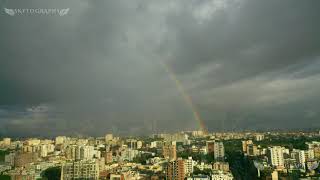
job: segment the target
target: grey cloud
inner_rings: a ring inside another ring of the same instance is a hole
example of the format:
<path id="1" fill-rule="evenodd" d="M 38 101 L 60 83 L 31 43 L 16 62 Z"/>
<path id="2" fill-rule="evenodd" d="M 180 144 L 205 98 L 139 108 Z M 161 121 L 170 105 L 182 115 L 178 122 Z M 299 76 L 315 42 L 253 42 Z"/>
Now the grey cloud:
<path id="1" fill-rule="evenodd" d="M 217 12 L 213 14 L 212 18 L 205 23 L 199 25 L 197 19 L 193 17 L 191 9 L 186 9 L 179 13 L 173 13 L 168 20 L 169 24 L 173 29 L 176 34 L 176 38 L 179 43 L 172 53 L 173 59 L 178 60 L 173 62 L 178 72 L 183 71 L 189 72 L 192 67 L 214 61 L 221 62 L 226 68 L 212 75 L 219 75 L 223 77 L 221 81 L 243 78 L 261 73 L 283 68 L 290 65 L 303 61 L 309 61 L 318 56 L 320 38 L 314 35 L 319 31 L 320 26 L 317 22 L 319 2 L 311 1 L 301 3 L 301 1 L 267 1 L 263 2 L 251 1 L 242 1 L 239 3 L 231 4 L 229 8 Z"/>
<path id="2" fill-rule="evenodd" d="M 14 134 L 22 130 L 27 134 L 38 130 L 39 134 L 44 134 L 49 131 L 53 134 L 65 133 L 102 134 L 107 131 L 115 131 L 128 134 L 141 133 L 141 129 L 152 131 L 152 123 L 156 122 L 158 130 L 174 131 L 180 129 L 195 129 L 199 127 L 193 119 L 190 109 L 177 90 L 175 84 L 158 61 L 163 61 L 170 65 L 188 93 L 192 97 L 197 108 L 210 130 L 273 127 L 277 119 L 281 119 L 280 127 L 286 128 L 286 121 L 295 121 L 297 125 L 300 119 L 291 117 L 306 118 L 306 112 L 316 111 L 313 107 L 319 104 L 318 94 L 320 38 L 317 34 L 320 29 L 318 22 L 320 5 L 318 1 L 255 1 L 251 0 L 223 1 L 219 0 L 209 1 L 137 1 L 74 1 L 50 1 L 30 0 L 25 2 L 11 1 L 2 1 L 1 7 L 14 8 L 70 8 L 69 14 L 63 17 L 53 16 L 9 16 L 1 11 L 0 18 L 1 27 L 0 32 L 0 123 L 9 129 L 8 133 Z M 50 106 L 46 115 L 36 122 L 33 117 L 18 108 L 25 109 L 43 104 Z M 277 81 L 284 89 L 273 89 L 269 86 Z M 308 119 L 312 124 L 320 113 L 314 112 L 312 118 Z M 292 113 L 293 108 L 297 113 Z"/>

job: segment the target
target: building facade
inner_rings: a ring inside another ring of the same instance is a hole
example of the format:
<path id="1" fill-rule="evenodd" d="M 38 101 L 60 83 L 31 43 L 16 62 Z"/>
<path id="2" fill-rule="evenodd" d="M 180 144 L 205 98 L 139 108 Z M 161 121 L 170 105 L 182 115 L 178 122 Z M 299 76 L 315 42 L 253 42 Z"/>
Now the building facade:
<path id="1" fill-rule="evenodd" d="M 95 160 L 82 160 L 84 161 L 79 161 L 69 162 L 62 165 L 61 176 L 61 180 L 65 180 L 82 179 L 87 179 L 98 180 L 99 178 L 99 165 L 97 161 Z"/>
<path id="2" fill-rule="evenodd" d="M 174 160 L 169 162 L 166 169 L 166 179 L 169 180 L 184 180 L 185 178 L 185 167 L 184 160 L 180 158 L 176 160 Z"/>

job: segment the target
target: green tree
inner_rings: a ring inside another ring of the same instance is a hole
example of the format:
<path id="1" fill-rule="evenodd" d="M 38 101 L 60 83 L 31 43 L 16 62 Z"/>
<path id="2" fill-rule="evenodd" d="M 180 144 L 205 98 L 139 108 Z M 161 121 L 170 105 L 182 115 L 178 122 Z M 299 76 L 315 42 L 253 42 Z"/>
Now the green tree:
<path id="1" fill-rule="evenodd" d="M 8 152 L 10 151 L 4 150 L 0 150 L 0 162 L 3 162 L 5 158 L 5 155 L 10 153 Z"/>
<path id="2" fill-rule="evenodd" d="M 11 179 L 10 176 L 6 175 L 0 175 L 0 180 L 10 180 Z"/>
<path id="3" fill-rule="evenodd" d="M 147 160 L 153 157 L 151 154 L 145 153 L 146 154 L 142 154 L 138 156 L 133 159 L 133 162 L 138 163 L 145 165 Z"/>
<path id="4" fill-rule="evenodd" d="M 61 167 L 53 167 L 49 168 L 43 171 L 42 174 L 43 175 L 41 175 L 44 180 L 60 180 L 61 172 Z"/>

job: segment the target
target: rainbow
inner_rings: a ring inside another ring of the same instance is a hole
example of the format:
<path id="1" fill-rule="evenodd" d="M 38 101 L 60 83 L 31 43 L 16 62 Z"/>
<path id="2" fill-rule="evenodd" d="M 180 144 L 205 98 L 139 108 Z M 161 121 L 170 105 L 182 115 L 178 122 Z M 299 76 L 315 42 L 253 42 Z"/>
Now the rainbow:
<path id="1" fill-rule="evenodd" d="M 169 75 L 171 80 L 174 81 L 176 86 L 178 90 L 182 96 L 184 100 L 190 108 L 193 114 L 194 119 L 199 123 L 200 128 L 206 135 L 207 133 L 207 129 L 203 120 L 202 120 L 200 115 L 195 106 L 191 97 L 191 96 L 188 95 L 184 88 L 182 84 L 175 74 L 170 68 L 167 64 L 162 61 L 161 62 L 161 63 L 166 71 Z"/>

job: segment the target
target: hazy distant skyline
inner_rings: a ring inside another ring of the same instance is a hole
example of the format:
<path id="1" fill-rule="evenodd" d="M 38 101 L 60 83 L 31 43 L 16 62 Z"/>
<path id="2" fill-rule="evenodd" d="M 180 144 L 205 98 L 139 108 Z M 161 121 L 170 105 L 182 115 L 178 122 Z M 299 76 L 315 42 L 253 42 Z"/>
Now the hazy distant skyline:
<path id="1" fill-rule="evenodd" d="M 240 130 L 309 128 L 320 127 L 320 22 L 320 0 L 267 0 L 263 1 L 251 0 L 120 0 L 113 1 L 65 0 L 50 1 L 46 0 L 6 1 L 1 0 L 0 24 L 0 131 L 2 135 L 45 135 L 68 134 L 98 135 L 113 131 L 129 134 L 142 134 L 152 131 L 152 124 L 156 124 L 158 130 L 169 131 L 200 128 L 194 119 L 191 112 L 174 83 L 160 63 L 163 62 L 170 66 L 188 94 L 193 100 L 195 106 L 209 130 Z M 4 8 L 71 8 L 66 16 L 27 15 L 10 16 L 4 12 Z"/>

